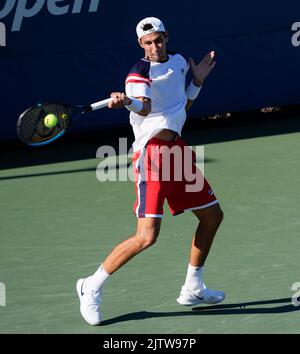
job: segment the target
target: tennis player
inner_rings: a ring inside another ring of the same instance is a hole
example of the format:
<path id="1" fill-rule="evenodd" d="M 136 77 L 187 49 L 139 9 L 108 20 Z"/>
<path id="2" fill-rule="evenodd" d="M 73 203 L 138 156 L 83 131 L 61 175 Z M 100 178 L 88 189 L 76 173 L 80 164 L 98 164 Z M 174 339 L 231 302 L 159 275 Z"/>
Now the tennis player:
<path id="1" fill-rule="evenodd" d="M 210 250 L 215 235 L 223 218 L 223 213 L 212 189 L 206 179 L 202 176 L 202 186 L 195 191 L 188 191 L 189 182 L 184 176 L 179 180 L 173 177 L 178 167 L 184 169 L 185 162 L 176 166 L 177 157 L 169 163 L 170 175 L 168 180 L 164 180 L 160 172 L 163 166 L 165 151 L 168 156 L 171 148 L 181 152 L 180 157 L 185 156 L 182 152 L 188 148 L 180 136 L 186 117 L 186 112 L 198 96 L 204 81 L 215 66 L 215 52 L 210 52 L 197 65 L 192 58 L 188 61 L 180 54 L 167 51 L 168 34 L 161 20 L 154 17 L 148 17 L 139 22 L 136 28 L 139 45 L 144 49 L 144 57 L 133 66 L 126 79 L 125 92 L 112 92 L 109 108 L 127 108 L 130 112 L 130 122 L 133 128 L 135 139 L 133 146 L 133 164 L 136 181 L 136 201 L 134 205 L 134 212 L 137 218 L 136 234 L 117 245 L 106 258 L 94 274 L 84 279 L 79 279 L 76 287 L 80 302 L 81 315 L 91 325 L 98 325 L 102 321 L 100 305 L 104 283 L 109 277 L 133 257 L 155 243 L 159 234 L 163 213 L 163 205 L 166 198 L 173 215 L 192 210 L 199 223 L 192 240 L 186 278 L 176 302 L 182 305 L 213 304 L 221 302 L 225 296 L 223 292 L 207 288 L 203 280 L 204 264 Z M 193 79 L 186 86 L 186 74 L 191 67 Z M 202 173 L 193 165 L 194 170 L 198 176 Z M 154 179 L 149 177 L 155 168 Z"/>

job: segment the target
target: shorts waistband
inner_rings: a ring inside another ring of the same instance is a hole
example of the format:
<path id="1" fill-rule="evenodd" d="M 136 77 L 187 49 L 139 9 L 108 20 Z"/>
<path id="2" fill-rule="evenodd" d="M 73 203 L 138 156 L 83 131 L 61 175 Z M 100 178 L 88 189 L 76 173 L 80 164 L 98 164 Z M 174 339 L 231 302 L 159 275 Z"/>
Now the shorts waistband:
<path id="1" fill-rule="evenodd" d="M 163 146 L 161 145 L 169 146 L 171 146 L 170 147 L 183 142 L 183 141 L 180 137 L 178 133 L 176 133 L 176 134 L 172 140 L 170 141 L 165 140 L 154 137 L 149 140 L 146 145 L 146 146 L 151 145 L 156 145 Z"/>

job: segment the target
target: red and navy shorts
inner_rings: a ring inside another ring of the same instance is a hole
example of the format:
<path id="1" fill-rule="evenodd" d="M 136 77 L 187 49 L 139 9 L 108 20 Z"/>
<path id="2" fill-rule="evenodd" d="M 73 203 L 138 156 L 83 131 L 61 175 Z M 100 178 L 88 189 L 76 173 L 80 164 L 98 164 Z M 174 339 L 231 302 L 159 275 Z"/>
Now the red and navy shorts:
<path id="1" fill-rule="evenodd" d="M 156 217 L 161 218 L 163 215 L 163 206 L 166 198 L 172 215 L 176 215 L 188 210 L 193 210 L 205 208 L 218 202 L 212 189 L 200 170 L 196 165 L 196 153 L 179 137 L 174 141 L 166 141 L 161 139 L 155 138 L 150 139 L 145 147 L 133 153 L 133 164 L 135 180 L 136 196 L 136 200 L 134 204 L 134 213 L 138 218 L 151 217 Z"/>

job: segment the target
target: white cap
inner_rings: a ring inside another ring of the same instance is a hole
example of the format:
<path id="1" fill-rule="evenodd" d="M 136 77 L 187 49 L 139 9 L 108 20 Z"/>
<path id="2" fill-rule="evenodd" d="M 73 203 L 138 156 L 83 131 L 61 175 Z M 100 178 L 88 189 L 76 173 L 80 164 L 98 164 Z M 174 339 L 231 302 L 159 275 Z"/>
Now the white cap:
<path id="1" fill-rule="evenodd" d="M 143 36 L 149 34 L 153 32 L 165 32 L 165 28 L 162 22 L 162 21 L 157 18 L 153 17 L 148 17 L 146 18 L 145 18 L 139 22 L 136 28 L 137 35 L 139 39 Z M 145 31 L 144 29 L 145 27 Z"/>

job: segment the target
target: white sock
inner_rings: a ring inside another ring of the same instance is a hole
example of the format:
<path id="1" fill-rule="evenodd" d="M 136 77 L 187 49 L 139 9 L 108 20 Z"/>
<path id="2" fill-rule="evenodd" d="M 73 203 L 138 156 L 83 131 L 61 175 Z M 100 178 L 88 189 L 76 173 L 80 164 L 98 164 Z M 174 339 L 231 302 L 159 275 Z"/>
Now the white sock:
<path id="1" fill-rule="evenodd" d="M 196 290 L 201 289 L 205 286 L 203 280 L 202 281 L 202 276 L 204 269 L 204 267 L 196 267 L 189 264 L 188 267 L 186 278 L 184 286 L 191 290 Z"/>
<path id="2" fill-rule="evenodd" d="M 97 291 L 98 290 L 102 287 L 105 281 L 105 280 L 111 275 L 107 273 L 103 267 L 103 265 L 101 265 L 92 276 L 88 277 L 86 281 L 85 280 L 85 285 L 84 285 L 86 289 Z"/>

